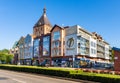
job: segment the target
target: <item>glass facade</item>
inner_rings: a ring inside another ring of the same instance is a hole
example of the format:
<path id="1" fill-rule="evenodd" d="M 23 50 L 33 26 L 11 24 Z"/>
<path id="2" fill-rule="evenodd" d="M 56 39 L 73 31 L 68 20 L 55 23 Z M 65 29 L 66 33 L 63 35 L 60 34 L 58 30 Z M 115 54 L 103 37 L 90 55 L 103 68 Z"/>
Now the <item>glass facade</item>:
<path id="1" fill-rule="evenodd" d="M 39 45 L 40 39 L 35 39 L 33 44 L 34 46 L 34 57 L 39 56 Z"/>
<path id="2" fill-rule="evenodd" d="M 24 59 L 24 50 L 23 45 L 19 45 L 19 51 L 20 59 Z"/>
<path id="3" fill-rule="evenodd" d="M 53 37 L 52 46 L 52 56 L 59 56 L 61 52 L 59 46 L 60 48 L 60 40 L 59 42 L 60 36 L 60 31 L 57 31 L 53 33 Z"/>
<path id="4" fill-rule="evenodd" d="M 61 52 L 62 51 L 58 48 L 54 48 L 56 49 L 52 50 L 52 55 L 55 56 L 59 56 Z"/>
<path id="5" fill-rule="evenodd" d="M 60 46 L 60 41 L 54 41 L 52 44 L 52 48 L 55 48 Z"/>
<path id="6" fill-rule="evenodd" d="M 60 31 L 57 31 L 53 33 L 53 40 L 59 40 L 60 38 Z"/>
<path id="7" fill-rule="evenodd" d="M 50 36 L 47 36 L 43 38 L 43 56 L 49 56 L 50 54 Z"/>
<path id="8" fill-rule="evenodd" d="M 82 37 L 78 37 L 78 54 L 84 55 L 88 55 L 89 53 L 89 40 L 86 39 Z"/>

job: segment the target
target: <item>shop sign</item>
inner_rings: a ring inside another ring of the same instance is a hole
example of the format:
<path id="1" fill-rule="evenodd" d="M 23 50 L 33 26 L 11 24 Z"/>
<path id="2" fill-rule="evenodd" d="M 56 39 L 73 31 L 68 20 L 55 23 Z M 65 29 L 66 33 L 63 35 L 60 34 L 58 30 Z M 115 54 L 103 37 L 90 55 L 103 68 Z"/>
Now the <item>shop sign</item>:
<path id="1" fill-rule="evenodd" d="M 75 47 L 77 47 L 76 34 L 71 35 L 67 36 L 66 37 L 65 47 L 66 49 L 66 54 L 64 55 L 76 55 L 77 51 L 77 48 Z"/>
<path id="2" fill-rule="evenodd" d="M 74 38 L 72 37 L 68 39 L 67 42 L 67 48 L 68 46 L 67 50 L 74 50 L 76 48 L 73 48 L 74 44 Z"/>

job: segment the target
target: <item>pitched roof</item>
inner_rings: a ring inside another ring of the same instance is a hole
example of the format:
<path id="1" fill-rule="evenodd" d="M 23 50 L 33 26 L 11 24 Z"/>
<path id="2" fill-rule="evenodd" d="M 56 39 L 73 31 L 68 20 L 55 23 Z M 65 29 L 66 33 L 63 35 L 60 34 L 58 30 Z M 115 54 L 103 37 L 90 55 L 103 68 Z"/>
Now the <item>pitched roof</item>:
<path id="1" fill-rule="evenodd" d="M 65 29 L 64 28 L 60 26 L 55 24 L 51 30 L 50 32 L 52 32 L 53 31 L 55 27 L 57 27 L 61 29 Z"/>
<path id="2" fill-rule="evenodd" d="M 15 42 L 12 48 L 14 49 L 15 48 L 18 46 L 18 41 L 15 41 Z"/>
<path id="3" fill-rule="evenodd" d="M 22 35 L 18 42 L 18 44 L 22 44 L 21 43 L 23 44 L 24 40 L 24 37 Z"/>
<path id="4" fill-rule="evenodd" d="M 51 24 L 47 17 L 46 12 L 46 8 L 43 9 L 43 14 L 35 25 L 34 27 L 37 26 L 46 24 L 51 26 Z"/>

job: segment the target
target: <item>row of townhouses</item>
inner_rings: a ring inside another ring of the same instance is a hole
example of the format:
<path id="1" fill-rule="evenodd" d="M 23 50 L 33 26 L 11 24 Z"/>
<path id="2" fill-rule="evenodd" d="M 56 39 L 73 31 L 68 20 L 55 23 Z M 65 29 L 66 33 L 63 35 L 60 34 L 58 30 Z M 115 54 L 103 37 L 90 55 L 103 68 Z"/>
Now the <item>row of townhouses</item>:
<path id="1" fill-rule="evenodd" d="M 78 25 L 70 26 L 62 27 L 64 26 L 54 25 L 53 28 L 47 17 L 46 13 L 46 9 L 44 7 L 43 12 L 43 14 L 33 28 L 33 35 L 29 34 L 24 37 L 22 36 L 18 42 L 18 62 L 19 60 L 20 64 L 31 65 L 44 65 L 57 66 L 76 67 L 81 67 L 92 66 L 96 66 L 93 64 L 100 64 L 101 66 L 105 64 L 109 64 L 110 62 L 110 56 L 111 54 L 110 49 L 110 45 L 99 35 L 95 32 L 91 33 L 92 32 L 89 32 L 80 26 Z"/>

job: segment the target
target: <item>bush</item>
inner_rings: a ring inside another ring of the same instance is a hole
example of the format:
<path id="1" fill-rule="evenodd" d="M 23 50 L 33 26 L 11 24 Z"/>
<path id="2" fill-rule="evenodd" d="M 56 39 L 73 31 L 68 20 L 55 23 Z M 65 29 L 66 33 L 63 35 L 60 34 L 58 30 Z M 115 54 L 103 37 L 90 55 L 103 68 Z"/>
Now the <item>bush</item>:
<path id="1" fill-rule="evenodd" d="M 33 73 L 40 74 L 51 75 L 56 76 L 67 77 L 68 74 L 69 76 L 69 71 L 57 69 L 51 68 L 40 67 L 32 66 L 23 66 L 9 65 L 0 65 L 0 69 L 4 69 L 16 71 L 24 72 Z"/>

